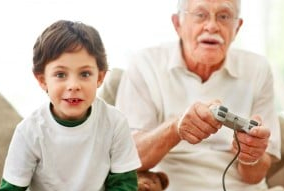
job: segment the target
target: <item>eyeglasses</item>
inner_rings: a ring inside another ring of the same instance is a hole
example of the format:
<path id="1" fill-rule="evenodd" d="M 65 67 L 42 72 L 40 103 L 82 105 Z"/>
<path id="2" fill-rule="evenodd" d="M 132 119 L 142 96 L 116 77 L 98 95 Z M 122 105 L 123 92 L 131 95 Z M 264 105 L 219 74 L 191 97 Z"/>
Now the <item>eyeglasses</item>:
<path id="1" fill-rule="evenodd" d="M 233 17 L 232 14 L 228 13 L 217 13 L 215 16 L 215 20 L 219 23 L 223 25 L 230 25 L 234 23 L 238 18 Z M 202 23 L 206 21 L 210 20 L 211 17 L 209 12 L 191 12 L 184 10 L 183 12 L 186 14 L 190 14 L 192 16 L 193 22 L 198 23 Z"/>

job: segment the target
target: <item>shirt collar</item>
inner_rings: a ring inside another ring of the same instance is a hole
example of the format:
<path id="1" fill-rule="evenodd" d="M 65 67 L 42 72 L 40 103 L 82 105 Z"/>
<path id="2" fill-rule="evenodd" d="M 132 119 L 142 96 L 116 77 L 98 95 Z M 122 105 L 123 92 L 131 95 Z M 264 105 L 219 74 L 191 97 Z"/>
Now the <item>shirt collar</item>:
<path id="1" fill-rule="evenodd" d="M 230 75 L 233 77 L 237 78 L 239 75 L 239 73 L 237 67 L 237 59 L 234 55 L 232 50 L 230 48 L 227 53 L 227 55 L 224 61 L 223 67 L 228 73 Z"/>
<path id="2" fill-rule="evenodd" d="M 173 44 L 172 50 L 169 50 L 172 52 L 170 57 L 169 58 L 168 70 L 171 70 L 175 68 L 186 68 L 186 66 L 184 60 L 182 56 L 182 53 L 180 43 L 179 41 L 178 41 Z"/>
<path id="3" fill-rule="evenodd" d="M 170 61 L 168 67 L 168 69 L 169 71 L 175 68 L 182 68 L 186 69 L 185 61 L 184 60 L 182 56 L 182 53 L 180 43 L 178 40 L 176 43 L 174 43 L 172 51 L 172 56 L 170 57 Z M 222 66 L 221 70 L 223 69 L 228 72 L 227 73 L 233 77 L 237 78 L 239 76 L 236 64 L 236 61 L 234 57 L 233 51 L 229 49 L 227 53 L 227 55 L 224 61 L 223 68 Z"/>

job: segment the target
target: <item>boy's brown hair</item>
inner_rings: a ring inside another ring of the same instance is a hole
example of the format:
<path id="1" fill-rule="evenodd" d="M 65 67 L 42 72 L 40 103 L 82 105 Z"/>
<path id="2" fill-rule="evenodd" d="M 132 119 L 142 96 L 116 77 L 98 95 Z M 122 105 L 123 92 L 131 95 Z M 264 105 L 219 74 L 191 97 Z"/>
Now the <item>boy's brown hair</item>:
<path id="1" fill-rule="evenodd" d="M 99 71 L 108 71 L 108 66 L 106 56 L 105 49 L 98 31 L 94 28 L 81 22 L 75 22 L 64 20 L 59 20 L 48 27 L 44 30 L 42 34 L 38 37 L 34 45 L 33 50 L 33 72 L 35 75 L 39 74 L 43 74 L 46 64 L 60 57 L 63 53 L 70 52 L 74 52 L 80 50 L 81 48 L 85 48 L 89 54 L 95 58 L 98 66 Z"/>

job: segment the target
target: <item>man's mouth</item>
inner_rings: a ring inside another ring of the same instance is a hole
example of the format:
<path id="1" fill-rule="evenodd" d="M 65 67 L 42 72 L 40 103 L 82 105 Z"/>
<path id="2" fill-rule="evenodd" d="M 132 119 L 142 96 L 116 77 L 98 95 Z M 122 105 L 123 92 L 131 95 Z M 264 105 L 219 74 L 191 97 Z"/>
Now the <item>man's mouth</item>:
<path id="1" fill-rule="evenodd" d="M 205 39 L 200 42 L 203 43 L 211 45 L 215 45 L 220 44 L 220 42 L 214 39 Z"/>
<path id="2" fill-rule="evenodd" d="M 219 45 L 224 43 L 224 39 L 218 34 L 212 34 L 204 33 L 200 35 L 197 39 L 199 43 L 210 45 Z"/>

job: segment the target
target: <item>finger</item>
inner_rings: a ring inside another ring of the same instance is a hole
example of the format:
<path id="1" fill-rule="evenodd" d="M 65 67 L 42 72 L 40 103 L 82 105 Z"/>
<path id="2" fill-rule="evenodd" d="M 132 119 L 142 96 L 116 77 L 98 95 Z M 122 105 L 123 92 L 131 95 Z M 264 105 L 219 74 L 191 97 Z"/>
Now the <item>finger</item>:
<path id="1" fill-rule="evenodd" d="M 238 136 L 235 138 L 238 138 L 239 142 L 250 146 L 253 147 L 267 147 L 268 140 L 269 136 L 264 138 L 260 138 L 256 136 L 251 136 L 253 135 L 242 132 L 237 132 L 236 136 Z"/>
<path id="2" fill-rule="evenodd" d="M 262 120 L 260 116 L 258 115 L 252 115 L 251 119 L 258 122 L 259 126 L 262 124 Z"/>
<path id="3" fill-rule="evenodd" d="M 210 107 L 209 105 L 201 104 L 196 104 L 192 107 L 194 107 L 195 114 L 199 120 L 200 124 L 199 124 L 203 131 L 209 132 L 210 134 L 215 133 L 220 129 L 222 125 L 219 121 L 215 119 L 210 109 L 208 108 Z"/>
<path id="4" fill-rule="evenodd" d="M 247 153 L 244 153 L 240 151 L 238 155 L 238 159 L 243 160 L 241 161 L 252 162 L 256 161 L 263 155 L 257 156 L 251 155 Z M 232 151 L 232 153 L 236 155 L 237 154 L 239 149 L 234 147 L 233 147 L 231 151 Z"/>
<path id="5" fill-rule="evenodd" d="M 185 115 L 180 125 L 179 129 L 179 133 L 182 139 L 184 139 L 191 143 L 195 143 L 199 142 L 203 139 L 208 137 L 210 134 L 207 133 L 202 131 L 197 125 L 193 122 L 196 117 L 193 115 L 195 115 L 192 111 L 190 115 L 189 114 Z"/>
<path id="6" fill-rule="evenodd" d="M 238 157 L 241 161 L 249 162 L 253 162 L 259 160 L 260 156 L 255 157 L 255 156 L 250 155 L 246 153 L 243 153 L 241 152 Z"/>
<path id="7" fill-rule="evenodd" d="M 187 141 L 188 142 L 192 144 L 196 144 L 202 141 L 203 140 L 199 138 L 190 133 L 183 133 L 182 135 L 182 139 Z"/>
<path id="8" fill-rule="evenodd" d="M 215 99 L 215 100 L 210 101 L 206 104 L 210 107 L 210 106 L 221 105 L 221 101 L 219 99 Z"/>
<path id="9" fill-rule="evenodd" d="M 245 144 L 240 143 L 240 148 L 242 153 L 245 153 L 253 157 L 259 157 L 265 152 L 266 148 L 267 147 L 260 147 L 262 148 L 256 147 L 252 147 Z M 238 147 L 238 146 L 236 142 L 234 140 L 233 145 L 233 149 L 234 147 L 237 151 Z"/>
<path id="10" fill-rule="evenodd" d="M 262 126 L 255 126 L 257 127 L 253 127 L 249 132 L 250 135 L 255 137 L 265 139 L 269 138 L 271 133 L 269 128 Z"/>
<path id="11" fill-rule="evenodd" d="M 193 106 L 194 108 L 192 112 L 193 117 L 192 120 L 193 125 L 198 128 L 203 132 L 208 135 L 213 134 L 211 133 L 216 133 L 220 125 L 219 124 L 219 123 L 212 125 L 209 123 L 208 122 L 208 118 L 210 118 L 212 114 L 210 113 L 209 108 L 202 104 L 197 104 Z"/>

